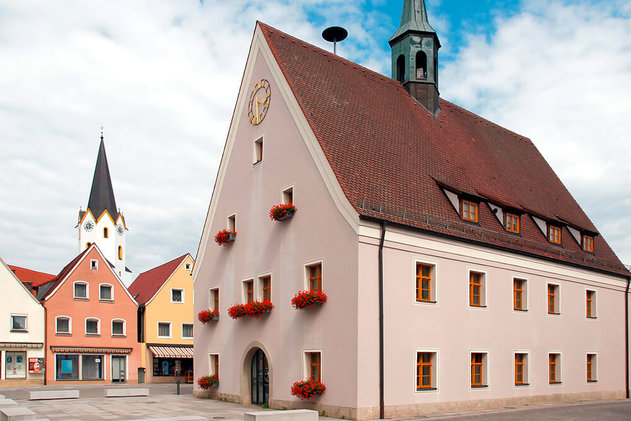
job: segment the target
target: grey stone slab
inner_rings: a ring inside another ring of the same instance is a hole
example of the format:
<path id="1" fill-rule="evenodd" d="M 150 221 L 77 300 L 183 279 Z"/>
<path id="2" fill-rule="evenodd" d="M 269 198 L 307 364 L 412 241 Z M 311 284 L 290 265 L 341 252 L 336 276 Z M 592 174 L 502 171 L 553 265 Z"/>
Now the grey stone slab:
<path id="1" fill-rule="evenodd" d="M 76 399 L 80 397 L 80 390 L 44 390 L 30 391 L 30 400 L 43 400 L 66 399 Z"/>
<path id="2" fill-rule="evenodd" d="M 0 408 L 0 421 L 15 421 L 32 420 L 36 418 L 36 413 L 29 409 L 24 407 L 14 406 L 9 406 Z"/>
<path id="3" fill-rule="evenodd" d="M 149 396 L 149 388 L 125 388 L 123 389 L 105 389 L 105 397 L 122 397 L 143 396 Z"/>
<path id="4" fill-rule="evenodd" d="M 8 406 L 17 405 L 17 402 L 11 399 L 0 399 L 0 407 Z"/>
<path id="5" fill-rule="evenodd" d="M 298 410 L 272 411 L 246 412 L 244 415 L 244 421 L 260 421 L 264 420 L 271 421 L 318 421 L 319 416 L 317 411 L 302 409 Z"/>

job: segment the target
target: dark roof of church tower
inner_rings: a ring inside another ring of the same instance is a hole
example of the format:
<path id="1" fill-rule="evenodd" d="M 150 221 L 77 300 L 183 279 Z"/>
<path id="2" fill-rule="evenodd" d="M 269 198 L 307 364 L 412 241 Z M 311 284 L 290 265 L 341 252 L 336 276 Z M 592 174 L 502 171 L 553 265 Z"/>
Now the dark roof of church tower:
<path id="1" fill-rule="evenodd" d="M 361 217 L 385 221 L 446 237 L 612 273 L 630 275 L 587 216 L 530 140 L 495 124 L 445 100 L 440 98 L 440 114 L 435 118 L 409 95 L 401 83 L 258 22 L 264 37 L 284 77 L 315 136 L 346 197 Z M 450 201 L 446 190 L 480 202 L 478 224 L 463 221 Z M 507 232 L 489 204 L 521 214 L 521 232 L 517 235 Z M 562 243 L 557 246 L 549 242 L 533 218 L 539 218 L 562 228 Z M 594 253 L 584 252 L 570 229 L 594 236 Z"/>
<path id="2" fill-rule="evenodd" d="M 390 42 L 392 42 L 399 37 L 408 32 L 436 33 L 429 23 L 425 4 L 424 0 L 405 0 L 404 3 L 400 25 L 395 34 L 391 37 Z"/>
<path id="3" fill-rule="evenodd" d="M 88 208 L 97 220 L 106 209 L 115 222 L 118 217 L 118 209 L 116 205 L 109 169 L 104 144 L 103 136 L 101 136 L 101 140 L 95 168 L 91 191 L 88 204 Z"/>

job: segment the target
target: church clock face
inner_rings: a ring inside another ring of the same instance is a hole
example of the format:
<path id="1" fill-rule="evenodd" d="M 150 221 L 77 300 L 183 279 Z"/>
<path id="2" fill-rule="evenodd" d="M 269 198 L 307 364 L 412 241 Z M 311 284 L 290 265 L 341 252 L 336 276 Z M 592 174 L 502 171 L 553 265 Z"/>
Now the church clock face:
<path id="1" fill-rule="evenodd" d="M 119 236 L 122 236 L 124 232 L 124 230 L 123 226 L 119 224 L 118 226 L 117 224 L 116 230 Z"/>
<path id="2" fill-rule="evenodd" d="M 83 226 L 85 231 L 91 232 L 94 227 L 94 224 L 90 221 L 86 221 Z"/>
<path id="3" fill-rule="evenodd" d="M 256 83 L 252 90 L 249 101 L 248 108 L 248 117 L 251 124 L 256 126 L 262 122 L 265 117 L 270 105 L 271 97 L 271 88 L 269 83 L 266 79 L 262 79 Z"/>

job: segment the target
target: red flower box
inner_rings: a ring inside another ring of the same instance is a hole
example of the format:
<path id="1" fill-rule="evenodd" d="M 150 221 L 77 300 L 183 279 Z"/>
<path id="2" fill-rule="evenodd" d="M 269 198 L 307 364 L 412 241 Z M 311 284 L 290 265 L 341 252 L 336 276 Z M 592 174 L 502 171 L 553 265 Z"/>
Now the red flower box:
<path id="1" fill-rule="evenodd" d="M 298 397 L 302 400 L 322 395 L 325 392 L 326 388 L 320 381 L 311 379 L 299 382 L 295 382 L 291 388 L 291 394 Z"/>
<path id="2" fill-rule="evenodd" d="M 237 232 L 229 229 L 225 229 L 218 232 L 215 237 L 215 241 L 221 246 L 222 245 L 227 244 L 235 240 L 237 235 Z"/>
<path id="3" fill-rule="evenodd" d="M 219 384 L 219 380 L 217 375 L 211 375 L 209 376 L 203 376 L 199 378 L 198 378 L 197 382 L 201 389 L 206 390 L 215 386 Z"/>
<path id="4" fill-rule="evenodd" d="M 287 203 L 289 204 L 284 204 L 274 205 L 271 209 L 269 213 L 270 218 L 275 221 L 280 221 L 292 217 L 298 209 L 291 203 Z"/>
<path id="5" fill-rule="evenodd" d="M 309 291 L 299 291 L 291 300 L 292 305 L 297 309 L 301 309 L 310 307 L 317 304 L 322 304 L 327 302 L 328 297 L 323 291 L 319 290 L 311 290 Z"/>
<path id="6" fill-rule="evenodd" d="M 245 304 L 245 312 L 248 317 L 259 318 L 264 314 L 270 312 L 274 306 L 270 301 L 264 301 L 255 301 Z"/>
<path id="7" fill-rule="evenodd" d="M 205 324 L 212 320 L 219 320 L 219 311 L 215 310 L 216 311 L 212 311 L 208 309 L 209 310 L 203 310 L 198 313 L 198 317 L 199 321 Z"/>
<path id="8" fill-rule="evenodd" d="M 234 305 L 228 309 L 228 314 L 231 318 L 236 319 L 240 318 L 246 315 L 245 310 L 245 306 L 242 304 L 236 304 Z"/>

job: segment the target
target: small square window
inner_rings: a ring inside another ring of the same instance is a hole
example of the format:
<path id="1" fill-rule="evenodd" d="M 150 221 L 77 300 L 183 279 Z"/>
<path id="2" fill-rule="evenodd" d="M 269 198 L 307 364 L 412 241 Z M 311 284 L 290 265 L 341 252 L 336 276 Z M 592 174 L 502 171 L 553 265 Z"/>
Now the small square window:
<path id="1" fill-rule="evenodd" d="M 99 286 L 99 299 L 105 301 L 112 301 L 113 299 L 113 289 L 111 285 L 105 285 L 103 284 Z"/>
<path id="2" fill-rule="evenodd" d="M 254 164 L 258 163 L 258 162 L 262 161 L 263 157 L 263 137 L 260 137 L 254 141 Z"/>
<path id="3" fill-rule="evenodd" d="M 98 260 L 94 259 L 90 260 L 90 268 L 93 270 L 97 270 L 98 268 Z"/>
<path id="4" fill-rule="evenodd" d="M 74 285 L 74 298 L 81 299 L 87 299 L 88 297 L 88 284 L 84 282 L 75 282 Z"/>
<path id="5" fill-rule="evenodd" d="M 125 334 L 125 322 L 122 320 L 113 320 L 112 323 L 112 335 L 115 336 L 124 336 Z"/>
<path id="6" fill-rule="evenodd" d="M 470 300 L 469 305 L 475 307 L 483 307 L 486 305 L 485 300 L 485 273 L 473 272 L 473 271 L 469 273 L 470 278 L 469 287 L 469 296 Z"/>
<path id="7" fill-rule="evenodd" d="M 259 288 L 262 300 L 271 302 L 271 295 L 272 281 L 271 276 L 264 276 L 259 278 Z"/>
<path id="8" fill-rule="evenodd" d="M 586 317 L 589 318 L 596 318 L 596 291 L 590 290 L 586 290 Z"/>
<path id="9" fill-rule="evenodd" d="M 436 352 L 417 352 L 416 377 L 416 390 L 418 391 L 426 389 L 436 389 Z"/>
<path id="10" fill-rule="evenodd" d="M 309 265 L 306 267 L 307 273 L 308 289 L 314 291 L 322 291 L 322 263 L 317 263 L 315 264 Z"/>
<path id="11" fill-rule="evenodd" d="M 507 231 L 515 233 L 519 233 L 520 231 L 520 220 L 519 216 L 514 214 L 509 213 L 505 213 L 505 227 Z"/>
<path id="12" fill-rule="evenodd" d="M 515 278 L 513 281 L 514 285 L 513 298 L 514 310 L 521 310 L 523 311 L 527 309 L 527 281 L 524 279 L 519 279 Z"/>
<path id="13" fill-rule="evenodd" d="M 435 302 L 435 288 L 434 265 L 422 263 L 416 263 L 416 302 Z"/>
<path id="14" fill-rule="evenodd" d="M 174 303 L 184 303 L 184 290 L 182 289 L 171 289 L 171 302 Z"/>
<path id="15" fill-rule="evenodd" d="M 515 365 L 515 385 L 528 385 L 528 353 L 515 353 L 514 357 Z"/>
<path id="16" fill-rule="evenodd" d="M 593 252 L 594 250 L 594 237 L 587 235 L 583 235 L 582 240 L 582 249 L 587 252 Z"/>
<path id="17" fill-rule="evenodd" d="M 182 323 L 182 338 L 185 339 L 193 339 L 193 324 L 188 324 L 184 323 L 183 325 Z"/>
<path id="18" fill-rule="evenodd" d="M 96 335 L 100 334 L 100 330 L 99 321 L 98 319 L 86 319 L 86 334 L 91 335 Z"/>
<path id="19" fill-rule="evenodd" d="M 487 353 L 483 352 L 472 352 L 471 355 L 471 387 L 483 387 L 487 386 Z"/>
<path id="20" fill-rule="evenodd" d="M 317 352 L 305 352 L 307 367 L 307 378 L 315 380 L 322 381 L 321 370 L 321 352 L 317 351 Z"/>
<path id="21" fill-rule="evenodd" d="M 597 382 L 597 354 L 586 354 L 586 382 Z"/>
<path id="22" fill-rule="evenodd" d="M 67 334 L 71 333 L 71 319 L 67 317 L 61 317 L 61 316 L 56 318 L 56 333 L 61 334 Z"/>
<path id="23" fill-rule="evenodd" d="M 549 224 L 548 231 L 548 240 L 552 243 L 557 244 L 561 244 L 561 228 L 556 226 L 550 225 Z"/>
<path id="24" fill-rule="evenodd" d="M 462 200 L 462 219 L 468 221 L 474 222 L 478 222 L 478 204 L 467 200 Z"/>
<path id="25" fill-rule="evenodd" d="M 192 268 L 192 264 L 190 263 L 185 263 L 185 269 L 186 271 L 190 271 Z"/>
<path id="26" fill-rule="evenodd" d="M 547 287 L 548 294 L 547 292 L 548 300 L 547 298 L 548 308 L 548 314 L 560 314 L 560 292 L 559 285 L 553 284 L 548 284 Z"/>
<path id="27" fill-rule="evenodd" d="M 250 303 L 254 301 L 254 284 L 253 280 L 245 280 L 247 281 L 243 281 L 243 295 L 244 303 Z"/>
<path id="28" fill-rule="evenodd" d="M 161 338 L 170 338 L 171 336 L 171 323 L 169 322 L 158 322 L 158 337 Z"/>
<path id="29" fill-rule="evenodd" d="M 560 354 L 556 353 L 549 353 L 549 384 L 561 383 L 561 373 L 560 358 Z"/>
<path id="30" fill-rule="evenodd" d="M 27 316 L 23 315 L 11 315 L 11 331 L 16 332 L 26 332 L 27 330 Z"/>

